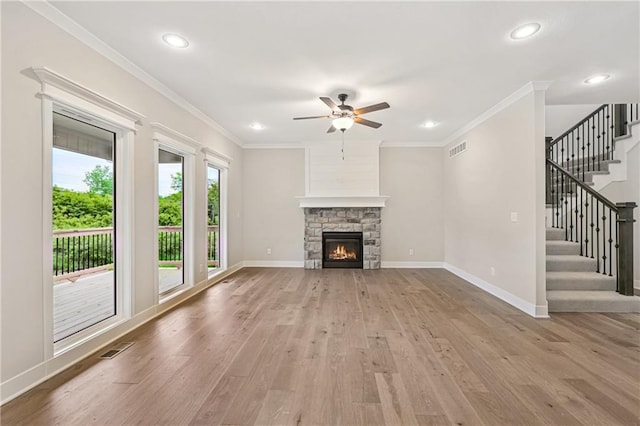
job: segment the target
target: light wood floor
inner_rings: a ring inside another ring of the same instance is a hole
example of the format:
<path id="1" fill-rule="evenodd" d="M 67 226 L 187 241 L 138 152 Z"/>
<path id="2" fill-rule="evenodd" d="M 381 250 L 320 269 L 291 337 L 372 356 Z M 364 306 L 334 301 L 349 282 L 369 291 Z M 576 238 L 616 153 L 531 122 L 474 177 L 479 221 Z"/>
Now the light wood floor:
<path id="1" fill-rule="evenodd" d="M 639 316 L 635 314 L 554 314 L 550 320 L 535 320 L 443 270 L 335 270 L 267 269 L 244 269 L 191 300 L 120 340 L 136 343 L 113 360 L 101 360 L 93 356 L 2 407 L 1 424 L 117 425 L 122 424 L 305 424 L 433 424 L 488 425 L 545 424 L 631 425 L 640 423 L 640 393 Z"/>

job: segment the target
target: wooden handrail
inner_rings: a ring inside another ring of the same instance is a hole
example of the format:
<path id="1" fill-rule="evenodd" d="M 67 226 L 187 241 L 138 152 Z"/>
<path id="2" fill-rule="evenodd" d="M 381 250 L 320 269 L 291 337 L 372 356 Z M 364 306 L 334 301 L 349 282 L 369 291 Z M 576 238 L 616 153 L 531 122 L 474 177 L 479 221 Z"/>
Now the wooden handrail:
<path id="1" fill-rule="evenodd" d="M 584 191 L 588 193 L 611 209 L 617 213 L 618 211 L 616 204 L 609 200 L 598 192 L 594 190 L 579 179 L 574 176 L 567 170 L 563 168 L 558 164 L 550 159 L 546 159 L 547 163 L 581 187 Z"/>
<path id="2" fill-rule="evenodd" d="M 607 107 L 608 104 L 603 104 L 595 110 L 589 114 L 575 125 L 558 137 L 553 140 L 549 145 L 550 149 L 552 147 L 566 136 L 574 131 L 602 110 Z"/>

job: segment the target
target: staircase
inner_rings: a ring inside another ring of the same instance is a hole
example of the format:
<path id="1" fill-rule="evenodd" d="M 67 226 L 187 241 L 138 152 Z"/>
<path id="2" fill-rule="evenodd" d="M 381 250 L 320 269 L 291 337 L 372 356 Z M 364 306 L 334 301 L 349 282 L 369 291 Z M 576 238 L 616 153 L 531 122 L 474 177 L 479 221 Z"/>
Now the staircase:
<path id="1" fill-rule="evenodd" d="M 553 140 L 547 139 L 547 223 L 546 242 L 547 298 L 549 312 L 640 312 L 640 297 L 633 296 L 633 210 L 635 203 L 613 203 L 594 190 L 593 176 L 608 175 L 610 166 L 621 162 L 614 155 L 616 141 L 630 136 L 631 125 L 638 122 L 638 104 L 618 105 L 603 105 L 561 136 Z"/>

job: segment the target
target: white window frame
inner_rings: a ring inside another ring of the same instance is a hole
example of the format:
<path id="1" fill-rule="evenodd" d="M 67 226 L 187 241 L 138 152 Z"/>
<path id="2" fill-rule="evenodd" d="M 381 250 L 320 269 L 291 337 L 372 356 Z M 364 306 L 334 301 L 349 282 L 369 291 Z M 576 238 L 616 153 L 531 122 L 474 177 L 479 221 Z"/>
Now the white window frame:
<path id="1" fill-rule="evenodd" d="M 204 155 L 205 169 L 211 165 L 219 170 L 219 194 L 220 210 L 219 243 L 220 247 L 219 252 L 219 267 L 210 273 L 208 272 L 207 278 L 211 279 L 228 268 L 227 245 L 228 237 L 227 239 L 228 197 L 228 170 L 233 159 L 204 146 L 201 151 Z M 204 194 L 205 204 L 205 226 L 208 226 L 207 216 L 208 202 L 207 170 L 205 170 L 205 190 Z M 205 242 L 204 252 L 207 253 L 207 238 Z"/>
<path id="2" fill-rule="evenodd" d="M 196 141 L 159 123 L 152 123 L 155 154 L 154 169 L 154 223 L 155 235 L 153 248 L 155 254 L 154 265 L 154 275 L 156 303 L 160 304 L 168 301 L 194 286 L 194 253 L 194 246 L 195 180 L 195 155 L 200 144 Z M 159 292 L 158 234 L 159 230 L 158 219 L 158 179 L 159 153 L 160 149 L 179 155 L 183 157 L 183 267 L 183 283 L 164 293 Z"/>
<path id="3" fill-rule="evenodd" d="M 134 294 L 132 288 L 132 282 L 134 255 L 133 224 L 134 211 L 133 160 L 133 146 L 136 129 L 144 116 L 93 91 L 45 67 L 33 67 L 32 70 L 41 84 L 41 90 L 38 94 L 42 101 L 42 127 L 43 131 L 42 156 L 43 184 L 43 298 L 45 359 L 56 357 L 91 340 L 131 318 L 134 304 Z M 97 125 L 115 133 L 115 226 L 116 245 L 114 251 L 116 266 L 116 315 L 89 327 L 57 342 L 53 343 L 53 289 L 52 214 L 52 161 L 53 139 L 53 118 L 54 110 L 84 121 L 90 124 Z"/>

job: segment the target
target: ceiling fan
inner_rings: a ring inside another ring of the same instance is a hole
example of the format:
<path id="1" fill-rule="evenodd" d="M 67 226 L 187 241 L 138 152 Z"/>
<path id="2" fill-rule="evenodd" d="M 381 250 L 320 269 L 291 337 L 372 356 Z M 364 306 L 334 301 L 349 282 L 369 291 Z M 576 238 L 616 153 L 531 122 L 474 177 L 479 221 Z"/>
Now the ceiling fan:
<path id="1" fill-rule="evenodd" d="M 299 117 L 293 119 L 298 120 L 324 118 L 329 118 L 333 119 L 331 127 L 326 132 L 331 133 L 339 130 L 343 132 L 351 127 L 355 123 L 378 129 L 383 124 L 362 118 L 360 115 L 388 108 L 391 106 L 388 103 L 384 102 L 360 108 L 355 109 L 351 106 L 345 104 L 348 94 L 339 94 L 338 98 L 341 103 L 340 105 L 336 104 L 330 97 L 319 97 L 332 111 L 330 115 Z"/>

